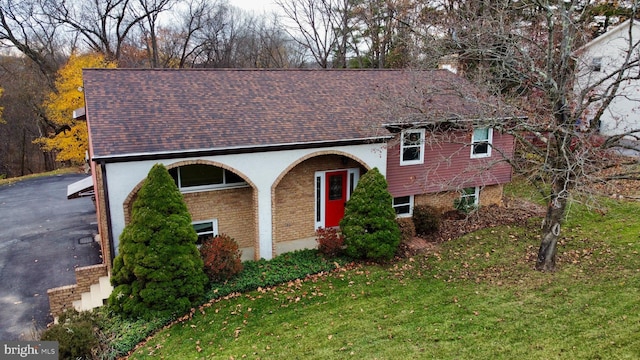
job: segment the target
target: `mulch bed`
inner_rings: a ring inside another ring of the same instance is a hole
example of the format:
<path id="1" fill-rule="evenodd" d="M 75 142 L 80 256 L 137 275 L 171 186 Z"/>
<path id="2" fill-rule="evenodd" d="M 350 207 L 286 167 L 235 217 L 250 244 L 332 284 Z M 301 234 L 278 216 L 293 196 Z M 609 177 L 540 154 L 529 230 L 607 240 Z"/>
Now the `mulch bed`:
<path id="1" fill-rule="evenodd" d="M 412 256 L 416 254 L 433 251 L 442 242 L 458 238 L 464 235 L 481 229 L 510 224 L 524 224 L 530 217 L 541 217 L 545 215 L 545 207 L 536 204 L 518 199 L 510 198 L 504 198 L 502 206 L 494 205 L 482 207 L 477 211 L 468 215 L 453 211 L 444 214 L 441 220 L 440 228 L 438 232 L 425 237 L 415 237 L 411 240 L 401 244 L 399 253 L 405 256 Z"/>

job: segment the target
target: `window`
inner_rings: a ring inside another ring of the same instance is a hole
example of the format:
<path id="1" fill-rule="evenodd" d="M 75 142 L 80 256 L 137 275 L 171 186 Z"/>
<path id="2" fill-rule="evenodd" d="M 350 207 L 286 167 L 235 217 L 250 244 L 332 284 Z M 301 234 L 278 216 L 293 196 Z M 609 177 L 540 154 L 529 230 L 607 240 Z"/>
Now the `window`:
<path id="1" fill-rule="evenodd" d="M 198 235 L 197 245 L 201 245 L 204 240 L 209 237 L 212 237 L 218 234 L 218 228 L 217 219 L 212 219 L 214 220 L 210 220 L 202 221 L 192 222 L 192 226 Z"/>
<path id="2" fill-rule="evenodd" d="M 476 158 L 491 157 L 491 149 L 493 130 L 492 128 L 488 128 L 476 128 L 473 130 L 472 141 L 471 154 L 471 158 Z"/>
<path id="3" fill-rule="evenodd" d="M 460 191 L 460 198 L 455 201 L 454 204 L 455 208 L 462 211 L 467 212 L 473 211 L 478 207 L 479 199 L 479 187 L 471 187 L 469 188 L 465 188 Z"/>
<path id="4" fill-rule="evenodd" d="M 402 132 L 401 153 L 401 158 L 400 165 L 422 164 L 424 160 L 424 143 L 425 129 L 417 129 L 415 130 L 406 130 Z"/>
<path id="5" fill-rule="evenodd" d="M 169 172 L 174 179 L 179 189 L 184 190 L 197 190 L 243 186 L 247 185 L 243 179 L 237 175 L 227 170 L 214 166 L 202 164 L 193 164 L 170 169 Z"/>
<path id="6" fill-rule="evenodd" d="M 404 196 L 402 197 L 397 197 L 393 199 L 393 207 L 398 217 L 406 217 L 412 215 L 413 201 L 413 196 Z"/>
<path id="7" fill-rule="evenodd" d="M 593 59 L 592 57 L 591 67 L 590 67 L 592 71 L 596 72 L 600 72 L 602 69 L 602 57 L 594 57 Z"/>

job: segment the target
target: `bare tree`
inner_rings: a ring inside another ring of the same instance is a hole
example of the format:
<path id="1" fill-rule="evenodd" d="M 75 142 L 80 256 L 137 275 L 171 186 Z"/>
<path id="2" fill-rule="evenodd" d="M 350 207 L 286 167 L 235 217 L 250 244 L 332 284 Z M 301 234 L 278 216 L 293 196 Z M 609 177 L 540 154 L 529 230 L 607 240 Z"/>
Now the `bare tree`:
<path id="1" fill-rule="evenodd" d="M 2 116 L 6 123 L 0 125 L 0 173 L 10 177 L 19 176 L 55 169 L 55 154 L 44 152 L 32 141 L 51 131 L 55 131 L 55 127 L 45 116 L 42 103 L 48 88 L 48 80 L 40 71 L 37 64 L 27 57 L 13 56 L 1 56 L 0 61 L 0 87 L 5 90 L 0 98 L 0 104 L 3 108 Z"/>
<path id="2" fill-rule="evenodd" d="M 215 2 L 204 0 L 189 0 L 183 7 L 172 14 L 174 26 L 169 26 L 163 31 L 167 32 L 161 45 L 161 54 L 164 58 L 163 62 L 169 67 L 185 68 L 194 65 L 202 47 L 206 47 L 206 41 L 201 41 L 207 37 L 199 34 L 206 33 L 206 29 L 217 23 L 213 28 L 219 28 L 224 26 L 224 19 L 229 8 L 223 3 Z M 233 19 L 227 19 L 229 23 Z M 218 31 L 213 32 L 215 35 Z"/>
<path id="3" fill-rule="evenodd" d="M 236 46 L 234 48 L 236 52 L 236 66 L 240 67 L 255 68 L 298 68 L 305 66 L 305 50 L 300 44 L 289 37 L 281 28 L 275 18 L 270 21 L 264 19 L 259 19 L 246 16 L 244 25 L 238 35 Z"/>
<path id="4" fill-rule="evenodd" d="M 578 84 L 577 80 L 591 71 L 580 60 L 576 51 L 587 41 L 588 24 L 584 22 L 584 13 L 588 8 L 587 2 L 566 0 L 505 1 L 457 1 L 455 5 L 442 11 L 441 34 L 448 34 L 442 41 L 463 63 L 466 76 L 490 89 L 507 103 L 517 105 L 518 110 L 504 117 L 505 107 L 496 112 L 495 103 L 480 100 L 486 112 L 486 125 L 497 131 L 511 134 L 517 139 L 521 153 L 515 158 L 506 158 L 516 173 L 526 176 L 544 196 L 548 204 L 542 227 L 541 241 L 536 264 L 537 270 L 554 271 L 556 263 L 557 244 L 570 202 L 577 201 L 593 204 L 595 187 L 614 179 L 639 180 L 638 159 L 617 156 L 615 150 L 629 146 L 622 139 L 637 136 L 640 126 L 609 138 L 598 133 L 598 123 L 610 103 L 620 96 L 627 96 L 620 90 L 626 83 L 639 81 L 639 39 L 633 37 L 632 22 L 627 33 L 628 39 L 621 61 L 602 77 L 590 77 L 595 80 Z M 629 8 L 634 18 L 637 5 L 635 0 Z"/>
<path id="5" fill-rule="evenodd" d="M 336 22 L 335 18 L 338 14 L 334 11 L 333 2 L 328 0 L 277 0 L 276 3 L 280 6 L 286 17 L 292 21 L 294 25 L 288 29 L 289 35 L 308 50 L 316 63 L 322 68 L 327 68 L 331 67 L 331 58 L 337 50 L 338 40 L 338 34 L 335 27 Z"/>
<path id="6" fill-rule="evenodd" d="M 361 47 L 367 48 L 364 56 L 358 56 L 361 63 L 360 67 L 381 68 L 389 67 L 390 63 L 387 58 L 394 49 L 403 53 L 395 55 L 408 64 L 409 53 L 403 52 L 402 47 L 406 49 L 413 48 L 413 44 L 407 44 L 410 40 L 409 31 L 414 26 L 415 12 L 420 9 L 416 1 L 410 0 L 366 0 L 356 2 L 352 11 L 357 23 L 352 32 L 353 49 L 359 54 Z"/>
<path id="7" fill-rule="evenodd" d="M 33 147 L 24 143 L 46 133 L 61 131 L 60 127 L 48 119 L 40 101 L 44 99 L 45 94 L 53 89 L 58 67 L 64 61 L 66 44 L 73 44 L 73 40 L 66 37 L 60 25 L 56 23 L 36 1 L 27 1 L 1 0 L 0 5 L 0 43 L 9 55 L 3 59 L 4 70 L 3 77 L 4 82 L 13 77 L 13 81 L 3 86 L 10 92 L 4 95 L 9 102 L 5 117 L 9 123 L 15 126 L 10 130 L 23 129 L 22 133 L 11 137 L 12 142 L 22 138 L 22 145 L 18 153 L 33 155 L 29 150 Z M 46 171 L 55 169 L 54 155 L 47 152 L 39 152 L 43 157 Z M 20 157 L 20 174 L 30 171 L 26 164 L 39 161 Z M 16 101 L 25 101 L 17 105 Z M 28 118 L 23 118 L 28 113 Z M 34 132 L 39 133 L 35 137 Z"/>
<path id="8" fill-rule="evenodd" d="M 134 27 L 151 15 L 147 13 L 135 14 L 131 0 L 82 0 L 71 2 L 60 0 L 43 0 L 44 8 L 47 14 L 60 23 L 78 33 L 90 50 L 104 54 L 108 60 L 118 60 L 127 38 Z M 151 9 L 157 11 L 159 9 Z"/>
<path id="9" fill-rule="evenodd" d="M 5 47 L 16 49 L 30 59 L 37 65 L 40 72 L 47 80 L 49 87 L 53 88 L 56 72 L 60 63 L 61 48 L 60 35 L 60 26 L 54 23 L 36 1 L 1 0 L 0 5 L 0 43 Z"/>
<path id="10" fill-rule="evenodd" d="M 137 3 L 133 10 L 137 15 L 134 17 L 144 19 L 138 23 L 142 36 L 145 41 L 145 46 L 151 68 L 156 68 L 160 66 L 160 55 L 158 35 L 159 22 L 159 18 L 162 13 L 170 9 L 177 0 L 137 0 Z"/>

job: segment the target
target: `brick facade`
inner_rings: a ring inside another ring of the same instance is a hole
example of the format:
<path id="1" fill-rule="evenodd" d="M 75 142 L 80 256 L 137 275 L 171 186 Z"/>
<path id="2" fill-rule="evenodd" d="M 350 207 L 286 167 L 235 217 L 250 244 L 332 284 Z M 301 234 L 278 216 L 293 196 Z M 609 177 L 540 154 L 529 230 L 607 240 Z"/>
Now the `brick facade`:
<path id="1" fill-rule="evenodd" d="M 184 198 L 193 221 L 200 221 L 217 219 L 219 232 L 227 234 L 236 240 L 240 248 L 249 247 L 254 247 L 256 240 L 256 226 L 255 222 L 257 207 L 253 197 L 254 190 L 248 186 L 242 188 L 208 191 L 188 193 L 183 194 Z"/>
<path id="2" fill-rule="evenodd" d="M 483 187 L 480 191 L 480 195 L 479 204 L 482 206 L 496 205 L 501 206 L 503 205 L 503 190 L 504 184 L 500 184 L 496 185 L 488 186 Z"/>
<path id="3" fill-rule="evenodd" d="M 108 275 L 108 270 L 106 264 L 99 264 L 85 267 L 79 267 L 75 269 L 76 284 L 49 289 L 47 292 L 49 298 L 50 312 L 54 317 L 61 315 L 66 309 L 73 309 L 73 302 L 81 299 L 81 294 L 85 292 L 89 292 L 91 285 L 99 283 L 99 278 Z"/>
<path id="4" fill-rule="evenodd" d="M 340 155 L 327 154 L 310 158 L 296 165 L 287 172 L 278 183 L 273 194 L 273 234 L 274 244 L 307 238 L 315 236 L 315 171 L 335 170 L 361 167 L 357 161 Z M 365 169 L 361 169 L 362 174 Z"/>
<path id="5" fill-rule="evenodd" d="M 107 270 L 110 271 L 112 266 L 111 261 L 111 252 L 108 235 L 110 230 L 108 227 L 107 216 L 107 211 L 105 201 L 105 192 L 102 183 L 103 185 L 102 169 L 98 166 L 94 166 L 92 170 L 95 174 L 94 181 L 96 202 L 95 202 L 98 225 L 99 241 L 101 248 L 103 263 L 107 266 Z"/>
<path id="6" fill-rule="evenodd" d="M 448 191 L 450 192 L 431 193 L 415 195 L 414 198 L 414 205 L 426 205 L 431 206 L 441 212 L 449 211 L 454 209 L 454 201 L 460 198 L 460 194 L 456 191 Z M 479 206 L 502 205 L 503 184 L 499 184 L 497 185 L 493 185 L 482 187 L 479 194 Z"/>

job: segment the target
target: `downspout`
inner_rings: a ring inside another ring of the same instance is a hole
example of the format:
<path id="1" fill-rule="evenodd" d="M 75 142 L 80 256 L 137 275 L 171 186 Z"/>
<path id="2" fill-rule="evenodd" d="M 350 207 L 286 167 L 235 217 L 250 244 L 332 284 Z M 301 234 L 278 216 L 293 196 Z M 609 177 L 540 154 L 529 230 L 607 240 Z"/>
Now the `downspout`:
<path id="1" fill-rule="evenodd" d="M 102 185 L 104 193 L 104 198 L 107 226 L 107 230 L 109 243 L 110 255 L 110 263 L 113 267 L 113 261 L 115 257 L 115 251 L 113 235 L 112 228 L 112 222 L 111 217 L 107 178 L 106 165 L 104 161 L 100 161 L 100 165 L 102 176 Z"/>

